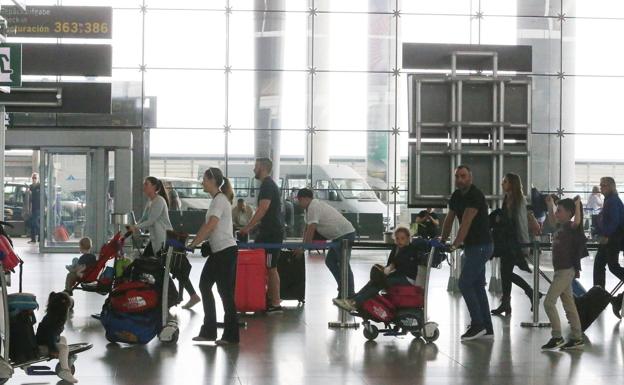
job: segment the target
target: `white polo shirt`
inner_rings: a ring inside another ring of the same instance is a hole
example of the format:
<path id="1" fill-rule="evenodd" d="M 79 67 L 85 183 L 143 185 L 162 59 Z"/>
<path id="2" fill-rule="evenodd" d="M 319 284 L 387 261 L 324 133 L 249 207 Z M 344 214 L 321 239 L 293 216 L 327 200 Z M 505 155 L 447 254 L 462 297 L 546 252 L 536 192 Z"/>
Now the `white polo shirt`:
<path id="1" fill-rule="evenodd" d="M 343 236 L 356 231 L 355 230 L 351 223 L 338 211 L 326 203 L 318 199 L 313 199 L 308 207 L 306 211 L 306 224 L 316 224 L 316 229 L 320 235 L 329 240 L 334 240 L 342 236 Z"/>

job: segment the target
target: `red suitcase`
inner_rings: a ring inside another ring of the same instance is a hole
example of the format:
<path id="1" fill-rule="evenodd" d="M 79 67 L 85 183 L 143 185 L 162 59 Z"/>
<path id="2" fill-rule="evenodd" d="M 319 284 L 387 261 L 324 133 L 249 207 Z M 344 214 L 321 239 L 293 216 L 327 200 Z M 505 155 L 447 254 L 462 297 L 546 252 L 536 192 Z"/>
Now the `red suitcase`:
<path id="1" fill-rule="evenodd" d="M 236 307 L 238 312 L 254 312 L 266 310 L 266 297 L 268 278 L 267 272 L 265 250 L 263 249 L 243 249 L 238 251 L 237 272 L 236 278 L 235 299 Z"/>

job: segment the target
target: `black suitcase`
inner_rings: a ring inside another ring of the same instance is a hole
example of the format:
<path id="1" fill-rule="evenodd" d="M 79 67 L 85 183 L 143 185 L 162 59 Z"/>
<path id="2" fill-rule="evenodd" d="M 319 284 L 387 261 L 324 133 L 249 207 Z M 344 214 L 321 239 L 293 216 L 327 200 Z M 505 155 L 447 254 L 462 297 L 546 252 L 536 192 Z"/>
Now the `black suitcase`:
<path id="1" fill-rule="evenodd" d="M 291 251 L 282 251 L 277 267 L 280 278 L 280 295 L 281 299 L 290 300 L 297 300 L 301 303 L 305 303 L 305 290 L 306 282 L 305 261 L 304 254 L 296 255 Z"/>
<path id="2" fill-rule="evenodd" d="M 617 292 L 624 283 L 622 280 L 611 292 L 608 292 L 603 288 L 599 286 L 594 286 L 585 294 L 575 298 L 575 302 L 581 323 L 582 329 L 584 331 L 593 323 L 611 302 L 615 293 Z"/>

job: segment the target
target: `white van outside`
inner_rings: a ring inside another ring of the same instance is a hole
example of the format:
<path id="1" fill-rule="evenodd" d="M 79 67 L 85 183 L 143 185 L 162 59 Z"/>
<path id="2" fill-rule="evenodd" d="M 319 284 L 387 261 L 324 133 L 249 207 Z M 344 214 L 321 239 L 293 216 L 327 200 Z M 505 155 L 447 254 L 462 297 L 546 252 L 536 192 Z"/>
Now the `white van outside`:
<path id="1" fill-rule="evenodd" d="M 280 176 L 278 184 L 282 190 L 283 198 L 287 200 L 292 200 L 293 191 L 305 187 L 310 187 L 314 189 L 316 198 L 325 201 L 342 213 L 373 213 L 382 214 L 385 224 L 390 221 L 387 207 L 375 194 L 372 189 L 360 174 L 347 165 L 312 165 L 312 182 L 309 186 L 306 176 L 310 171 L 310 167 L 305 165 L 280 165 Z M 228 175 L 232 183 L 237 198 L 242 198 L 254 208 L 257 203 L 257 190 L 259 183 L 254 179 L 253 170 L 253 164 L 228 165 Z"/>

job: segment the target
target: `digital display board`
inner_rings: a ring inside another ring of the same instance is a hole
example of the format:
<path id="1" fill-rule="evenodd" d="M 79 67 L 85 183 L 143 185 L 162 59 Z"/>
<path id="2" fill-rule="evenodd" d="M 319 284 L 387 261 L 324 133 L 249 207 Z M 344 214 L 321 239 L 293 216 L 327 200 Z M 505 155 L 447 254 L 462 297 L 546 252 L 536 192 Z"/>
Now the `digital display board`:
<path id="1" fill-rule="evenodd" d="M 15 6 L 2 6 L 0 13 L 8 22 L 8 37 L 73 38 L 89 38 L 110 39 L 112 35 L 112 7 L 70 6 L 28 6 L 26 12 Z"/>

